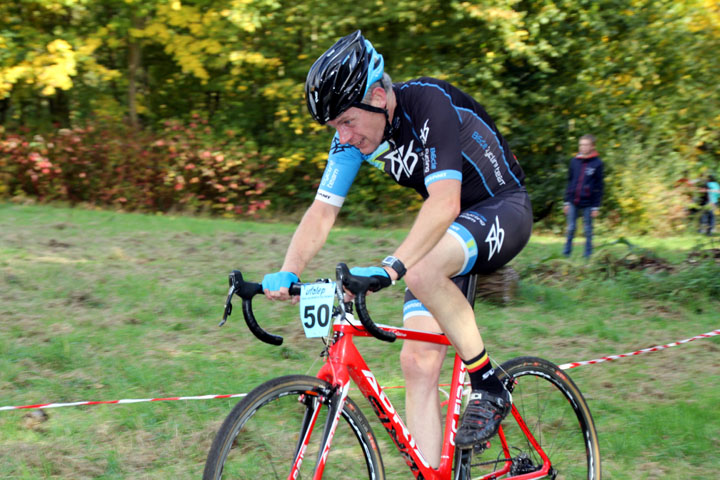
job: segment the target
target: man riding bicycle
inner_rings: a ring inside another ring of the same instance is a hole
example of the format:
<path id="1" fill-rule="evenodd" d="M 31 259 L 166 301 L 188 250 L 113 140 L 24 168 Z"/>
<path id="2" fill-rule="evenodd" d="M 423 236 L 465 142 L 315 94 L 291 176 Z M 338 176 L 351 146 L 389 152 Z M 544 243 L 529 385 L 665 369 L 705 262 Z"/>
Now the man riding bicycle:
<path id="1" fill-rule="evenodd" d="M 315 121 L 335 127 L 328 160 L 316 197 L 295 231 L 280 271 L 265 276 L 262 283 L 266 296 L 271 299 L 289 299 L 288 289 L 324 244 L 361 164 L 365 161 L 391 175 L 398 184 L 415 189 L 425 200 L 405 240 L 378 266 L 351 268 L 352 275 L 375 277 L 383 288 L 404 277 L 406 285 L 404 323 L 407 328 L 445 333 L 467 367 L 473 389 L 456 437 L 456 444 L 463 449 L 485 441 L 492 437 L 509 411 L 512 399 L 493 371 L 471 308 L 463 292 L 468 274 L 493 272 L 514 258 L 528 242 L 532 227 L 531 205 L 524 185 L 524 172 L 484 108 L 464 92 L 443 81 L 427 77 L 393 84 L 384 70 L 384 59 L 358 31 L 340 39 L 311 66 L 305 85 L 307 106 Z M 440 402 L 436 388 L 447 347 L 406 340 L 401 351 L 401 364 L 406 383 L 406 412 L 408 426 L 430 465 L 439 465 L 442 440 Z"/>

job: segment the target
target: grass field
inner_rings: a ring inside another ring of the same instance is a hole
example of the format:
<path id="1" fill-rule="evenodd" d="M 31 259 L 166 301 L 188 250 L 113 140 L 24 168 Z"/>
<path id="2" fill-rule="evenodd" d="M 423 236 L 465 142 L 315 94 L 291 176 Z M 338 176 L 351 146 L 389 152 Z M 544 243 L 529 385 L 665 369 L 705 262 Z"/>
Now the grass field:
<path id="1" fill-rule="evenodd" d="M 78 401 L 236 393 L 247 392 L 261 381 L 285 373 L 313 373 L 320 366 L 318 342 L 303 338 L 294 306 L 256 302 L 257 317 L 287 340 L 281 348 L 259 343 L 246 331 L 238 309 L 224 328 L 217 328 L 227 288 L 227 272 L 239 267 L 251 281 L 279 267 L 294 226 L 211 219 L 128 214 L 61 208 L 0 204 L 0 406 Z M 521 275 L 518 299 L 509 306 L 478 304 L 475 310 L 490 354 L 499 362 L 521 354 L 541 356 L 558 363 L 591 359 L 672 342 L 720 328 L 720 264 L 700 254 L 715 246 L 698 237 L 627 239 L 635 249 L 613 237 L 601 237 L 593 262 L 558 257 L 563 238 L 538 234 L 512 265 Z M 720 468 L 720 336 L 645 355 L 573 369 L 569 372 L 585 395 L 598 426 L 605 479 L 715 479 Z M 234 403 L 231 399 L 90 406 L 47 409 L 47 421 L 37 422 L 25 410 L 0 411 L 0 478 L 131 479 L 199 478 L 213 434 Z M 331 276 L 336 263 L 374 265 L 402 239 L 404 230 L 337 228 L 303 279 Z M 358 342 L 383 385 L 402 385 L 397 356 L 400 346 L 368 340 Z M 400 324 L 403 289 L 397 286 L 373 296 L 369 309 L 385 323 Z M 383 452 L 390 478 L 412 478 L 387 447 Z M 390 399 L 402 406 L 402 391 L 394 390 Z M 376 423 L 376 435 L 385 435 Z"/>

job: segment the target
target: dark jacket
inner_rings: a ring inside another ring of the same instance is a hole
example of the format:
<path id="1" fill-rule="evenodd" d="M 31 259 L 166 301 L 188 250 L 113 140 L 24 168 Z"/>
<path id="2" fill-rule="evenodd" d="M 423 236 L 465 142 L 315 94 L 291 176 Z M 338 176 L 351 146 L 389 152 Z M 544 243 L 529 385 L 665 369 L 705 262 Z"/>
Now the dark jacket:
<path id="1" fill-rule="evenodd" d="M 571 203 L 580 208 L 599 208 L 602 200 L 604 185 L 603 161 L 596 154 L 587 158 L 581 158 L 577 156 L 570 161 L 568 179 L 568 183 L 564 198 L 564 203 Z"/>

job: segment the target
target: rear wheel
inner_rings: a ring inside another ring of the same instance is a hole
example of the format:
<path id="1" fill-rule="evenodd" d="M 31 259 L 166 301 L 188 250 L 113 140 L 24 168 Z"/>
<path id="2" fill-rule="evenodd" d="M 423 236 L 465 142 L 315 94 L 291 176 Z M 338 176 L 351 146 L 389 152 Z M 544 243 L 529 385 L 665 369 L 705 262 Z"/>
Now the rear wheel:
<path id="1" fill-rule="evenodd" d="M 585 401 L 577 386 L 559 367 L 543 359 L 532 357 L 520 357 L 508 361 L 496 369 L 499 377 L 512 393 L 514 406 L 530 432 L 550 460 L 551 468 L 546 478 L 599 480 L 601 476 L 600 459 L 597 435 L 592 417 Z M 489 448 L 456 451 L 456 478 L 465 480 L 475 478 L 505 469 L 512 475 L 528 474 L 540 471 L 544 462 L 516 419 L 510 414 L 501 425 L 508 451 L 503 451 L 503 443 L 497 436 L 492 439 Z"/>
<path id="2" fill-rule="evenodd" d="M 298 478 L 312 478 L 323 430 L 327 416 L 331 388 L 329 384 L 314 377 L 296 375 L 276 378 L 260 385 L 235 406 L 222 425 L 212 444 L 206 463 L 203 479 L 207 480 L 226 479 L 287 479 L 298 448 L 304 421 L 319 409 L 310 444 L 304 453 L 302 466 Z M 361 478 L 384 479 L 383 466 L 376 439 L 367 420 L 352 400 L 347 397 L 331 446 L 324 472 L 324 478 L 343 479 L 356 479 Z"/>

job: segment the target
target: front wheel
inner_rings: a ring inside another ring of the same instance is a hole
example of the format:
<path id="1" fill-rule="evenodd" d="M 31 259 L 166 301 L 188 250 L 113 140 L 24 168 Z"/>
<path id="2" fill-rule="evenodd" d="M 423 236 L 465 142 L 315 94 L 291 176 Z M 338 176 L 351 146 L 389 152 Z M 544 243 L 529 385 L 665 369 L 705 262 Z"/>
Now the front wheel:
<path id="1" fill-rule="evenodd" d="M 222 425 L 213 442 L 206 462 L 203 480 L 230 479 L 287 479 L 299 448 L 301 432 L 314 427 L 311 441 L 303 455 L 304 460 L 297 479 L 312 478 L 323 430 L 327 416 L 331 388 L 328 383 L 314 377 L 295 375 L 273 379 L 257 387 L 235 406 Z M 323 476 L 332 479 L 384 479 L 384 470 L 377 442 L 368 422 L 355 403 L 348 397 L 345 402 L 339 422 L 332 441 Z"/>
<path id="2" fill-rule="evenodd" d="M 601 480 L 600 456 L 597 435 L 592 417 L 584 398 L 575 384 L 559 367 L 543 359 L 532 357 L 519 357 L 505 362 L 496 369 L 499 378 L 512 393 L 513 403 L 528 430 L 548 457 L 551 465 L 550 471 L 545 478 Z M 530 474 L 526 478 L 538 478 L 531 473 L 539 472 L 543 465 L 542 458 L 520 426 L 520 422 L 511 414 L 504 421 L 501 428 L 505 441 L 498 437 L 491 439 L 490 447 L 480 454 L 471 450 L 456 450 L 456 472 L 463 472 L 455 478 L 496 478 L 491 474 L 505 469 L 507 476 Z"/>

